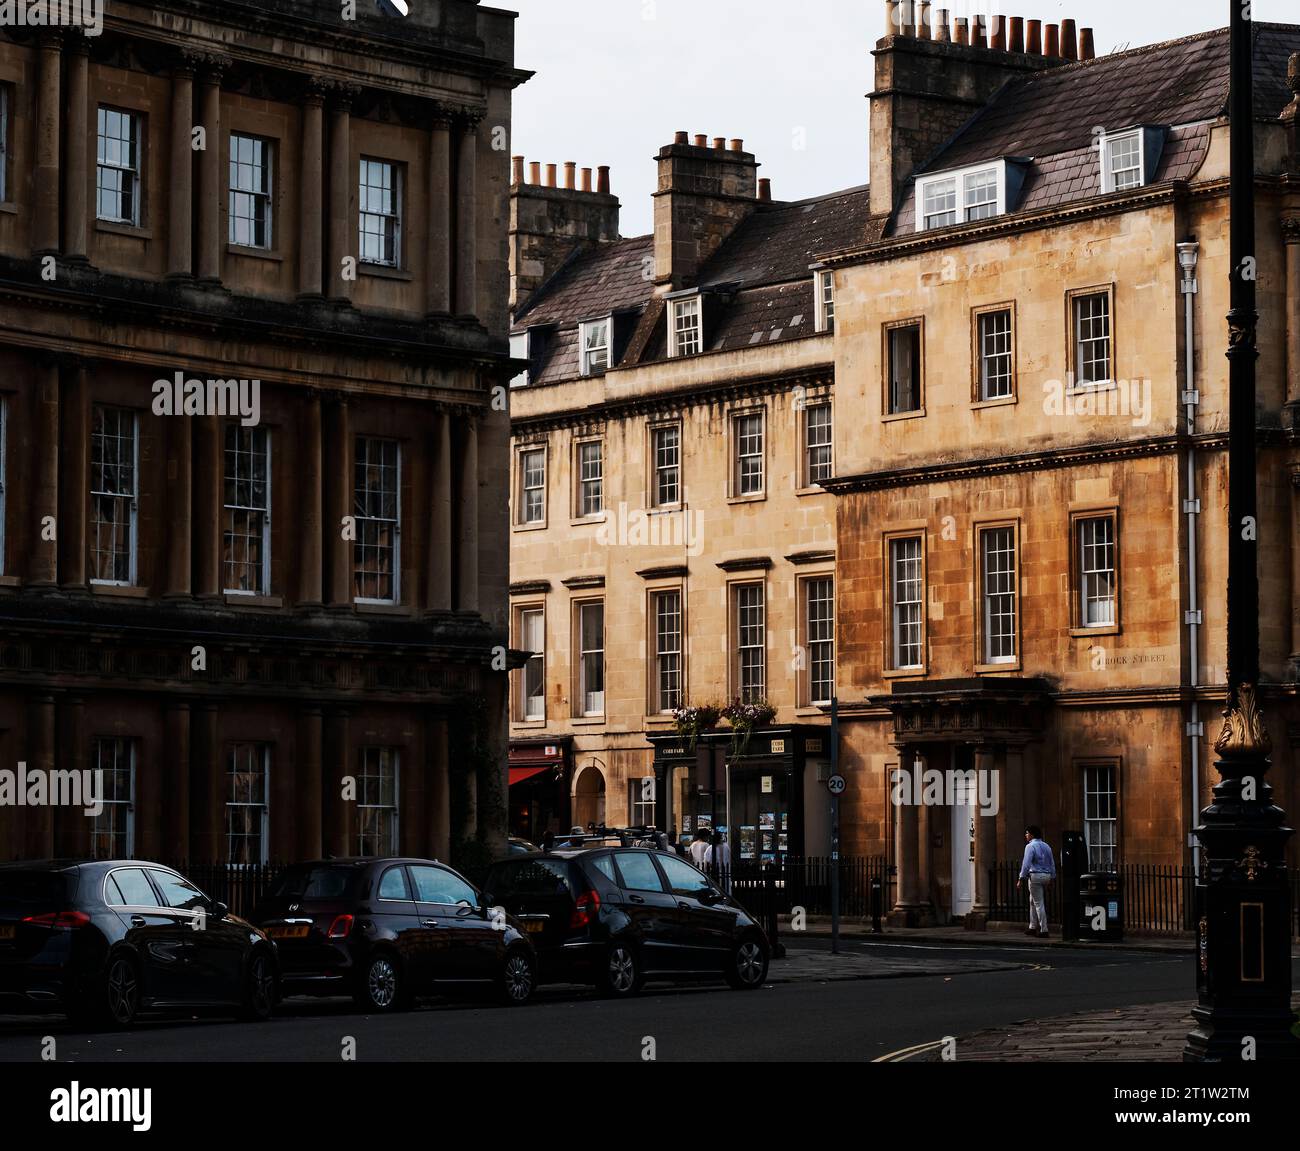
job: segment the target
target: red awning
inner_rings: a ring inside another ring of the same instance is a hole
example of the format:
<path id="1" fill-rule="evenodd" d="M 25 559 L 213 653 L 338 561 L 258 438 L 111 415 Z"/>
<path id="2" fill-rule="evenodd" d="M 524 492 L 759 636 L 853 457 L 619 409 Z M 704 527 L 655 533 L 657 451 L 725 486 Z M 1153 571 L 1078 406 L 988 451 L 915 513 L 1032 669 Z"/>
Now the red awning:
<path id="1" fill-rule="evenodd" d="M 555 764 L 544 764 L 540 766 L 517 767 L 511 766 L 509 770 L 509 785 L 513 786 L 543 772 L 554 769 Z"/>

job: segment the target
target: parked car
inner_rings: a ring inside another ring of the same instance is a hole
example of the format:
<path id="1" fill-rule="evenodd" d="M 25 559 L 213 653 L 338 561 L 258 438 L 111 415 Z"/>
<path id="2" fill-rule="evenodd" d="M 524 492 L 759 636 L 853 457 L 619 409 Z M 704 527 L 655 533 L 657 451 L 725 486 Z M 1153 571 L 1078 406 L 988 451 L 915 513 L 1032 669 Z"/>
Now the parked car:
<path id="1" fill-rule="evenodd" d="M 525 839 L 518 837 L 509 837 L 507 845 L 507 855 L 512 856 L 527 854 L 540 850 L 534 843 Z"/>
<path id="2" fill-rule="evenodd" d="M 232 915 L 224 904 L 211 900 L 175 870 L 142 860 L 114 861 L 53 861 L 0 864 L 0 1002 L 37 1010 L 64 1010 L 74 1019 L 128 1026 L 145 1010 L 232 1008 L 251 1020 L 268 1019 L 278 998 L 277 950 L 261 931 Z"/>
<path id="3" fill-rule="evenodd" d="M 745 909 L 688 862 L 670 853 L 623 844 L 558 850 L 498 862 L 491 867 L 485 884 L 486 898 L 519 920 L 537 950 L 540 982 L 587 982 L 614 996 L 635 995 L 647 978 L 683 979 L 722 975 L 735 989 L 759 988 L 766 978 L 770 953 L 765 933 Z"/>
<path id="4" fill-rule="evenodd" d="M 285 868 L 254 910 L 252 920 L 278 944 L 285 994 L 351 995 L 363 1009 L 381 1013 L 408 1008 L 414 997 L 439 991 L 488 987 L 508 1006 L 526 1003 L 536 988 L 536 958 L 533 946 L 514 923 L 488 907 L 475 887 L 451 868 L 432 860 L 405 858 L 359 858 L 309 862 Z"/>

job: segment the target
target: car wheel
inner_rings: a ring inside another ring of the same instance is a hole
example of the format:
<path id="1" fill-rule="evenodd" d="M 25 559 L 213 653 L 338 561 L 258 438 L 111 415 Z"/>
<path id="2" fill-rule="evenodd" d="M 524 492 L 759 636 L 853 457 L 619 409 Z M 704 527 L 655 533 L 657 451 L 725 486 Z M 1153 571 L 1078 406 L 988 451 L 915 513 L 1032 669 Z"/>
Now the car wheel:
<path id="1" fill-rule="evenodd" d="M 533 957 L 521 947 L 516 947 L 507 954 L 499 987 L 499 998 L 507 1006 L 519 1006 L 529 1002 L 536 988 L 536 967 Z"/>
<path id="2" fill-rule="evenodd" d="M 606 994 L 617 997 L 629 997 L 636 994 L 642 986 L 643 979 L 637 954 L 630 944 L 617 942 L 609 947 L 600 980 L 602 989 Z"/>
<path id="3" fill-rule="evenodd" d="M 381 1013 L 404 1010 L 408 1004 L 404 978 L 394 957 L 385 952 L 370 956 L 361 973 L 361 981 L 356 997 L 358 1004 L 366 1010 Z"/>
<path id="4" fill-rule="evenodd" d="M 727 972 L 728 983 L 734 988 L 741 990 L 751 990 L 761 987 L 767 976 L 769 957 L 768 948 L 758 939 L 752 936 L 741 940 L 732 953 Z"/>
<path id="5" fill-rule="evenodd" d="M 273 965 L 265 952 L 257 952 L 252 957 L 246 977 L 242 1008 L 242 1017 L 254 1021 L 263 1021 L 270 1018 L 275 1004 L 275 974 Z"/>
<path id="6" fill-rule="evenodd" d="M 115 1027 L 128 1027 L 134 1022 L 139 1012 L 141 992 L 138 968 L 134 960 L 127 956 L 121 955 L 111 959 L 106 981 L 105 1016 L 107 1021 Z"/>

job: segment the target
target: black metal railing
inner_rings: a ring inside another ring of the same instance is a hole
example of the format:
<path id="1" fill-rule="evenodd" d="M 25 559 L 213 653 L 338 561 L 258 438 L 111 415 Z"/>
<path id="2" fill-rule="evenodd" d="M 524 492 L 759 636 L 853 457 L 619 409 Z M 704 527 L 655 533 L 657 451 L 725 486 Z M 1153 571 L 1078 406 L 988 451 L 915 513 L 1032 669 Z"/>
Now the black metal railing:
<path id="1" fill-rule="evenodd" d="M 222 862 L 203 862 L 186 861 L 168 864 L 187 878 L 212 899 L 226 904 L 234 915 L 247 917 L 286 865 L 276 862 L 241 865 Z"/>
<path id="2" fill-rule="evenodd" d="M 729 872 L 714 870 L 714 879 L 756 916 L 772 900 L 779 915 L 789 915 L 798 907 L 809 915 L 831 915 L 831 878 L 832 862 L 829 857 L 787 857 L 772 861 L 741 861 L 733 863 Z M 880 880 L 883 911 L 887 913 L 893 902 L 893 877 L 883 857 L 844 857 L 839 860 L 840 914 L 845 917 L 867 918 L 872 914 L 872 880 Z"/>

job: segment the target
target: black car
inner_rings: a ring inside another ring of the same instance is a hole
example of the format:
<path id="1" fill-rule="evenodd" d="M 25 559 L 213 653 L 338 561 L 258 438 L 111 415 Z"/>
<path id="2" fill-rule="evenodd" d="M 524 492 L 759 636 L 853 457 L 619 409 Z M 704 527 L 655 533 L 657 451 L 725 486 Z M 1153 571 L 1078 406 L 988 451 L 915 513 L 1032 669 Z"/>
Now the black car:
<path id="1" fill-rule="evenodd" d="M 291 866 L 280 874 L 251 917 L 278 945 L 285 994 L 351 995 L 361 1008 L 381 1013 L 407 1008 L 415 996 L 472 987 L 491 987 L 505 1005 L 525 1004 L 536 988 L 536 958 L 532 945 L 515 924 L 486 905 L 476 888 L 451 868 L 432 860 L 405 858 L 363 858 L 318 861 Z"/>
<path id="2" fill-rule="evenodd" d="M 231 1008 L 254 1020 L 268 1019 L 278 997 L 276 948 L 260 931 L 236 917 L 172 869 L 142 860 L 60 861 L 0 864 L 0 1011 L 7 1004 L 22 1010 L 63 1010 L 75 1019 L 126 1027 L 144 1010 Z"/>
<path id="3" fill-rule="evenodd" d="M 757 922 L 742 907 L 693 866 L 673 854 L 633 846 L 604 846 L 571 850 L 557 850 L 501 861 L 491 867 L 485 886 L 487 900 L 500 905 L 521 923 L 538 952 L 541 982 L 587 982 L 614 996 L 634 995 L 648 977 L 682 979 L 722 975 L 736 989 L 760 988 L 768 972 L 769 944 Z"/>

